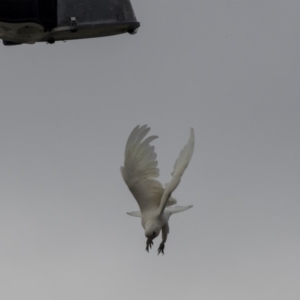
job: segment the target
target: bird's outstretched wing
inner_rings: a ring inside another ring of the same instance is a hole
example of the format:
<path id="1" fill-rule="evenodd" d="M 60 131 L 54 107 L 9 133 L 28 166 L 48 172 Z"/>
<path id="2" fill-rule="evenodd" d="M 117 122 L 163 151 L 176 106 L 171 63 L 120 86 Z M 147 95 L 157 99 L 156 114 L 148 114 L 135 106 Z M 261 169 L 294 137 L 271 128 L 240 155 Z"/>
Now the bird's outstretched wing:
<path id="1" fill-rule="evenodd" d="M 135 211 L 133 212 L 127 212 L 128 215 L 135 217 L 141 217 L 141 212 L 139 211 Z"/>
<path id="2" fill-rule="evenodd" d="M 182 212 L 187 210 L 193 207 L 193 205 L 188 205 L 190 206 L 183 206 L 167 207 L 165 208 L 165 212 L 171 214 Z M 136 216 L 132 214 L 134 213 L 130 213 L 130 215 L 134 216 Z"/>
<path id="3" fill-rule="evenodd" d="M 131 133 L 127 141 L 125 149 L 125 158 L 124 165 L 121 169 L 122 176 L 129 189 L 137 201 L 140 208 L 141 212 L 157 209 L 159 206 L 162 195 L 164 190 L 161 183 L 153 178 L 159 177 L 159 170 L 157 167 L 156 154 L 154 150 L 154 146 L 150 146 L 150 143 L 155 139 L 159 137 L 155 136 L 150 136 L 145 138 L 150 129 L 147 125 L 142 126 L 136 126 Z"/>
<path id="4" fill-rule="evenodd" d="M 176 188 L 180 182 L 182 176 L 185 170 L 189 163 L 193 153 L 195 141 L 195 138 L 193 129 L 191 127 L 190 133 L 190 137 L 188 142 L 180 153 L 175 163 L 173 172 L 172 173 L 172 178 L 170 182 L 166 185 L 163 195 L 161 199 L 158 211 L 158 214 L 162 214 L 166 206 L 167 202 L 170 197 L 172 193 Z"/>

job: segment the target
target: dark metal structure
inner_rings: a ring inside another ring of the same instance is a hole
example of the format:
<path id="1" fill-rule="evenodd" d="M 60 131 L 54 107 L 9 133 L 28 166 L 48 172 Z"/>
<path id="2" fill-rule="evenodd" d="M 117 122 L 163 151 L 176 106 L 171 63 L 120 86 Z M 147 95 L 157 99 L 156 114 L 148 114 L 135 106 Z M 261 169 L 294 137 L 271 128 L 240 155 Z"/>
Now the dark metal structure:
<path id="1" fill-rule="evenodd" d="M 127 32 L 131 34 L 135 33 L 140 25 L 137 21 L 131 5 L 130 0 L 0 0 L 0 37 L 5 45 L 10 45 L 26 43 L 31 44 L 37 42 L 44 42 L 53 43 L 56 41 L 100 37 L 125 33 Z"/>

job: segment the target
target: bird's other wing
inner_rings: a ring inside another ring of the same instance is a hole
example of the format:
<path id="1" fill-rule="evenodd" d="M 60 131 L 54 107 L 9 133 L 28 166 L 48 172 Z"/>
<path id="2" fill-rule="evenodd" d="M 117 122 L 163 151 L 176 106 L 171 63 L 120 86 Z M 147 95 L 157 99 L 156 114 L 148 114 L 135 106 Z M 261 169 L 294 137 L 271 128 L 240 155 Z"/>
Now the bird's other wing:
<path id="1" fill-rule="evenodd" d="M 193 207 L 193 205 L 188 205 L 190 206 L 180 206 L 170 207 L 166 207 L 164 211 L 167 213 L 172 214 L 182 212 L 187 210 Z"/>
<path id="2" fill-rule="evenodd" d="M 185 170 L 189 163 L 193 153 L 195 141 L 194 131 L 191 127 L 190 133 L 190 137 L 188 142 L 182 150 L 179 155 L 175 163 L 173 172 L 172 173 L 172 178 L 170 182 L 166 185 L 163 195 L 161 199 L 158 211 L 158 214 L 162 214 L 166 206 L 167 202 L 170 197 L 172 193 L 176 188 L 180 182 L 182 176 Z"/>
<path id="3" fill-rule="evenodd" d="M 141 217 L 141 212 L 140 211 L 136 211 L 134 212 L 127 212 L 128 215 L 136 217 Z"/>
<path id="4" fill-rule="evenodd" d="M 150 129 L 146 124 L 142 126 L 136 126 L 131 133 L 127 141 L 125 149 L 125 158 L 124 165 L 121 169 L 122 176 L 129 189 L 137 201 L 142 213 L 143 211 L 157 209 L 159 205 L 163 192 L 162 184 L 154 178 L 159 177 L 159 170 L 157 166 L 156 154 L 154 150 L 154 146 L 149 145 L 155 139 L 159 137 L 155 136 L 150 136 L 145 138 Z"/>

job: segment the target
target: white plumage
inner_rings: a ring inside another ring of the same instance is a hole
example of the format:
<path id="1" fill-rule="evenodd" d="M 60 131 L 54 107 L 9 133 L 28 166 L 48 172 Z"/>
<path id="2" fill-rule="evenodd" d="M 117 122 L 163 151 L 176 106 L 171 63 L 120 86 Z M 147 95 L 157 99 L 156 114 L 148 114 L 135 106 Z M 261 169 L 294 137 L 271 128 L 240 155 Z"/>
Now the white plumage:
<path id="1" fill-rule="evenodd" d="M 163 187 L 161 183 L 156 179 L 159 175 L 159 170 L 157 166 L 156 154 L 153 147 L 149 144 L 158 137 L 153 135 L 145 138 L 150 129 L 146 124 L 142 126 L 136 126 L 131 133 L 127 141 L 125 149 L 125 158 L 124 165 L 121 169 L 122 177 L 139 205 L 140 211 L 128 213 L 129 215 L 142 218 L 142 225 L 145 230 L 145 234 L 147 238 L 147 244 L 146 251 L 150 249 L 153 243 L 152 240 L 157 237 L 162 229 L 162 241 L 157 253 L 164 253 L 164 247 L 169 231 L 168 221 L 171 214 L 185 211 L 193 206 L 181 206 L 169 207 L 177 202 L 171 195 L 179 184 L 184 171 L 188 165 L 193 153 L 195 140 L 193 128 L 190 131 L 190 137 L 187 144 L 180 153 L 175 163 L 171 181 Z"/>

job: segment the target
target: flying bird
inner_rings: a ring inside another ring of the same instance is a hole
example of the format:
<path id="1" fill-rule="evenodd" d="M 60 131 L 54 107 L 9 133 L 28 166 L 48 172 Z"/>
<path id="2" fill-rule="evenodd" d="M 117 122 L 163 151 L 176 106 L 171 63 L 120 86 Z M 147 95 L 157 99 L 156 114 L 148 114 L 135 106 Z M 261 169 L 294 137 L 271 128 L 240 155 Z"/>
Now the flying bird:
<path id="1" fill-rule="evenodd" d="M 169 231 L 169 219 L 172 214 L 182 212 L 192 207 L 192 205 L 188 206 L 172 206 L 178 202 L 171 196 L 173 192 L 179 184 L 182 176 L 191 159 L 193 153 L 195 140 L 193 128 L 191 128 L 188 142 L 180 153 L 175 163 L 170 182 L 164 186 L 156 179 L 159 175 L 159 171 L 157 164 L 155 149 L 150 143 L 159 136 L 150 136 L 145 138 L 150 129 L 147 125 L 140 126 L 138 125 L 132 131 L 127 141 L 125 149 L 125 158 L 124 165 L 121 169 L 122 177 L 139 205 L 140 211 L 126 213 L 131 216 L 140 217 L 142 225 L 145 231 L 145 235 L 147 239 L 146 244 L 146 249 L 149 253 L 149 248 L 152 249 L 153 241 L 162 231 L 162 241 L 158 249 L 158 254 L 164 254 L 165 245 Z"/>

